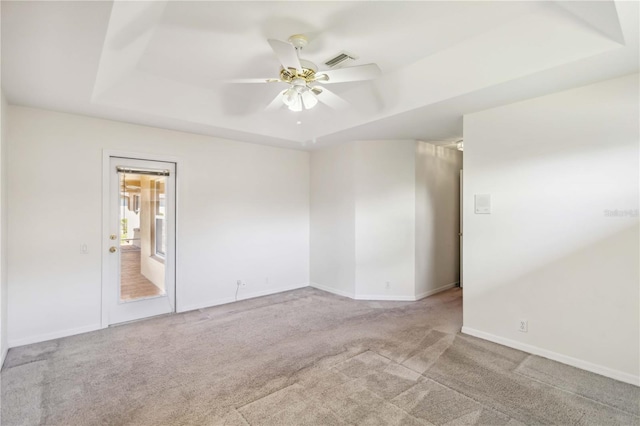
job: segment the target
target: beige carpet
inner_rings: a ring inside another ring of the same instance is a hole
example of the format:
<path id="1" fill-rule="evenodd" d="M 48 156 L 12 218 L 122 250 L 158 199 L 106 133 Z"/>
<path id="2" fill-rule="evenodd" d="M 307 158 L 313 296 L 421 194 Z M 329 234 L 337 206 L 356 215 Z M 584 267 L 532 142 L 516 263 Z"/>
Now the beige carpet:
<path id="1" fill-rule="evenodd" d="M 459 334 L 461 323 L 461 289 L 454 289 L 418 302 L 369 302 L 346 299 L 309 288 L 203 310 L 148 320 L 49 342 L 11 349 L 1 374 L 2 425 L 426 425 L 485 424 L 489 425 L 560 424 L 628 425 L 640 423 L 640 389 L 515 350 Z"/>

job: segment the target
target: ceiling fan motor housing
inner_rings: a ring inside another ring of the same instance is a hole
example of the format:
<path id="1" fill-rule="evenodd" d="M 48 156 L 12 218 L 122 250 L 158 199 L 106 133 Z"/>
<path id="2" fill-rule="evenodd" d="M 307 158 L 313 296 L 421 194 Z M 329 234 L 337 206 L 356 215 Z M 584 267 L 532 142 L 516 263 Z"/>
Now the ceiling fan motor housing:
<path id="1" fill-rule="evenodd" d="M 280 72 L 280 79 L 285 82 L 290 83 L 297 79 L 304 79 L 308 83 L 314 80 L 317 68 L 312 62 L 300 59 L 302 67 L 301 71 L 294 68 L 282 68 Z"/>

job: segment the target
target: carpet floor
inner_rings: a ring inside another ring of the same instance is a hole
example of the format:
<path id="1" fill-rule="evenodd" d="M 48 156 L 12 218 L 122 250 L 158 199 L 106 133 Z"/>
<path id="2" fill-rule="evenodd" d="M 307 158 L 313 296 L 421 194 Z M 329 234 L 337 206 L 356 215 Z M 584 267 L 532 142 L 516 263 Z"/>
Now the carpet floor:
<path id="1" fill-rule="evenodd" d="M 524 424 L 601 425 L 640 425 L 640 388 L 459 333 L 462 316 L 462 290 L 453 289 L 417 302 L 384 302 L 356 301 L 308 288 L 114 327 L 104 330 L 11 349 L 1 374 L 2 425 L 412 425 L 520 425 Z"/>

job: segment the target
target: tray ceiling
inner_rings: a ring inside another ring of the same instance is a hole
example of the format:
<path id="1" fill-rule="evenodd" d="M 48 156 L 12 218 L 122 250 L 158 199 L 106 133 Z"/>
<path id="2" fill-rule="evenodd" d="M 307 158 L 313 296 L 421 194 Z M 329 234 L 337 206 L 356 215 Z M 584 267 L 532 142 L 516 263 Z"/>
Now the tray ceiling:
<path id="1" fill-rule="evenodd" d="M 377 139 L 417 139 L 444 143 L 461 138 L 463 114 L 638 71 L 638 3 L 605 1 L 585 2 L 271 2 L 2 2 L 2 84 L 9 103 L 94 116 L 251 142 L 308 149 L 348 140 Z M 300 56 L 326 68 L 322 63 L 344 50 L 359 57 L 349 65 L 378 63 L 383 75 L 374 81 L 332 85 L 331 89 L 350 103 L 349 109 L 335 111 L 324 105 L 297 113 L 285 109 L 265 112 L 265 108 L 284 87 L 280 84 L 228 84 L 228 79 L 278 76 L 279 64 L 266 39 L 285 39 L 300 32 L 311 40 Z"/>

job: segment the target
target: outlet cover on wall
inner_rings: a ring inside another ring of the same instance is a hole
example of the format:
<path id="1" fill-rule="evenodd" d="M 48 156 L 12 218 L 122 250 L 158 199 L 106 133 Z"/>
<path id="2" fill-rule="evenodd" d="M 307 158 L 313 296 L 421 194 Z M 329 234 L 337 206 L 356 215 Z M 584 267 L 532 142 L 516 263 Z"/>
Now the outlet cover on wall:
<path id="1" fill-rule="evenodd" d="M 528 320 L 524 319 L 520 319 L 518 322 L 518 330 L 521 332 L 528 332 Z"/>

